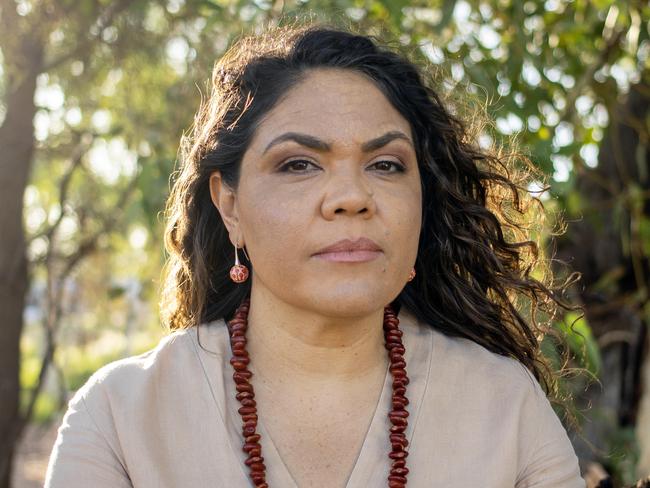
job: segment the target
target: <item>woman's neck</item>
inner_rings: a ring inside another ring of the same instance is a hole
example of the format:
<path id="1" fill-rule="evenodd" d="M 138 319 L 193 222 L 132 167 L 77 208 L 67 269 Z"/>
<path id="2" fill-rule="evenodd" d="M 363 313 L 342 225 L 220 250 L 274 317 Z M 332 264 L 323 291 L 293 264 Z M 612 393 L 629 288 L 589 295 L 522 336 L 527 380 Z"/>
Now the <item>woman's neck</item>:
<path id="1" fill-rule="evenodd" d="M 272 295 L 266 290 L 252 291 L 248 318 L 247 349 L 251 358 L 251 369 L 269 381 L 288 378 L 299 383 L 325 384 L 331 381 L 352 383 L 386 368 L 388 360 L 384 344 L 383 321 L 383 308 L 369 315 L 353 317 L 327 317 L 309 310 L 296 308 Z"/>

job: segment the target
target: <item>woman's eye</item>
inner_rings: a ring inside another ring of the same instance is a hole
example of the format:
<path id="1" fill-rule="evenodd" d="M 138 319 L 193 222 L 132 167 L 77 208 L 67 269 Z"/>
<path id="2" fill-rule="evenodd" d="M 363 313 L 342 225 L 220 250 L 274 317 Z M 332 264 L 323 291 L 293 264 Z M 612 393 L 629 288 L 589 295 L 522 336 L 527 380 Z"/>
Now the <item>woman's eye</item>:
<path id="1" fill-rule="evenodd" d="M 291 173 L 302 173 L 318 169 L 318 166 L 307 160 L 291 160 L 280 166 L 279 171 Z M 397 162 L 389 160 L 383 160 L 370 165 L 381 172 L 391 173 L 404 172 L 405 168 L 403 165 Z"/>
<path id="2" fill-rule="evenodd" d="M 316 168 L 316 165 L 315 165 L 309 161 L 305 160 L 293 160 L 283 164 L 280 168 L 280 172 L 291 172 L 289 173 L 302 172 L 308 170 L 310 165 Z"/>
<path id="3" fill-rule="evenodd" d="M 386 160 L 382 161 L 378 161 L 371 166 L 377 167 L 380 171 L 385 172 L 405 172 L 405 167 L 401 164 L 394 161 Z M 394 170 L 390 169 L 394 167 Z"/>

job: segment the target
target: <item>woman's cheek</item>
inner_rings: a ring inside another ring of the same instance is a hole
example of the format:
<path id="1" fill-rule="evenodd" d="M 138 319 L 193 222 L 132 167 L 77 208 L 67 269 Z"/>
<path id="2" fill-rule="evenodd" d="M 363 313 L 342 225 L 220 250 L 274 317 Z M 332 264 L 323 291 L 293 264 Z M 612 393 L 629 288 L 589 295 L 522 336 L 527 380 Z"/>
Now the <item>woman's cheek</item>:
<path id="1" fill-rule="evenodd" d="M 302 217 L 304 210 L 296 209 L 286 202 L 280 204 L 276 199 L 265 198 L 257 201 L 255 205 L 251 205 L 244 216 L 245 224 L 245 241 L 254 265 L 259 269 L 269 269 L 276 273 L 291 272 L 298 258 L 309 251 L 303 247 L 307 230 Z"/>

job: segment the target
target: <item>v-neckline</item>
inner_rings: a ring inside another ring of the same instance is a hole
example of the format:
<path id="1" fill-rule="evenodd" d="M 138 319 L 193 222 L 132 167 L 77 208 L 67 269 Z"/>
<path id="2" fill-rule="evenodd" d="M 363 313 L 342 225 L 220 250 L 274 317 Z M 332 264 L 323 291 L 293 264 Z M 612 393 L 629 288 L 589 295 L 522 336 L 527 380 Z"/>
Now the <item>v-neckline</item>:
<path id="1" fill-rule="evenodd" d="M 386 403 L 386 398 L 387 392 L 391 387 L 390 363 L 385 370 L 382 384 L 382 388 L 377 401 L 374 407 L 369 425 L 364 435 L 363 441 L 356 458 L 352 469 L 346 482 L 345 487 L 363 486 L 355 483 L 357 467 L 364 461 L 365 454 L 368 450 L 366 446 L 371 435 L 376 433 L 380 422 L 378 412 L 380 405 Z M 266 466 L 270 462 L 278 462 L 282 467 L 284 472 L 282 475 L 282 486 L 293 488 L 299 488 L 299 486 L 282 457 L 277 446 L 265 425 L 263 419 L 258 419 L 258 429 L 262 438 L 267 438 L 270 449 L 263 449 L 263 456 L 265 456 Z"/>
<path id="2" fill-rule="evenodd" d="M 391 404 L 392 377 L 387 366 L 383 385 L 368 428 L 345 488 L 354 488 L 362 486 L 386 486 L 390 468 L 390 459 L 388 455 L 390 449 L 389 430 L 391 425 L 388 416 Z M 407 390 L 409 416 L 406 436 L 410 446 L 428 379 L 431 358 L 433 334 L 429 326 L 423 327 L 411 313 L 402 308 L 398 314 L 405 350 L 406 369 L 410 380 Z M 242 446 L 241 429 L 241 418 L 238 412 L 240 405 L 235 396 L 236 392 L 232 378 L 232 368 L 229 362 L 231 356 L 230 341 L 227 325 L 222 320 L 212 325 L 220 328 L 221 364 L 223 390 L 225 421 L 230 440 L 229 444 L 237 458 L 248 483 L 248 467 L 244 462 L 247 456 L 238 446 Z M 257 422 L 269 486 L 274 487 L 299 488 L 278 450 L 261 418 Z"/>

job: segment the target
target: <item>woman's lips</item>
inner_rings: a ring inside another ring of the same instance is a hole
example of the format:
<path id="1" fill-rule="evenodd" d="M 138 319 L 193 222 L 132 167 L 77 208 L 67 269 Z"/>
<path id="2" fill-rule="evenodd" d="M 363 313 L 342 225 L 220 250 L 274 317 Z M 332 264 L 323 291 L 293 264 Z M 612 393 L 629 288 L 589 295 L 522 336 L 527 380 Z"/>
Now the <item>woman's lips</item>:
<path id="1" fill-rule="evenodd" d="M 360 250 L 353 251 L 340 251 L 315 254 L 314 257 L 333 262 L 364 262 L 374 260 L 382 254 L 382 251 Z"/>
<path id="2" fill-rule="evenodd" d="M 360 262 L 369 261 L 375 259 L 382 251 L 381 247 L 372 240 L 362 236 L 355 240 L 347 239 L 342 239 L 333 244 L 322 248 L 314 255 L 319 256 L 323 259 L 336 262 Z"/>

